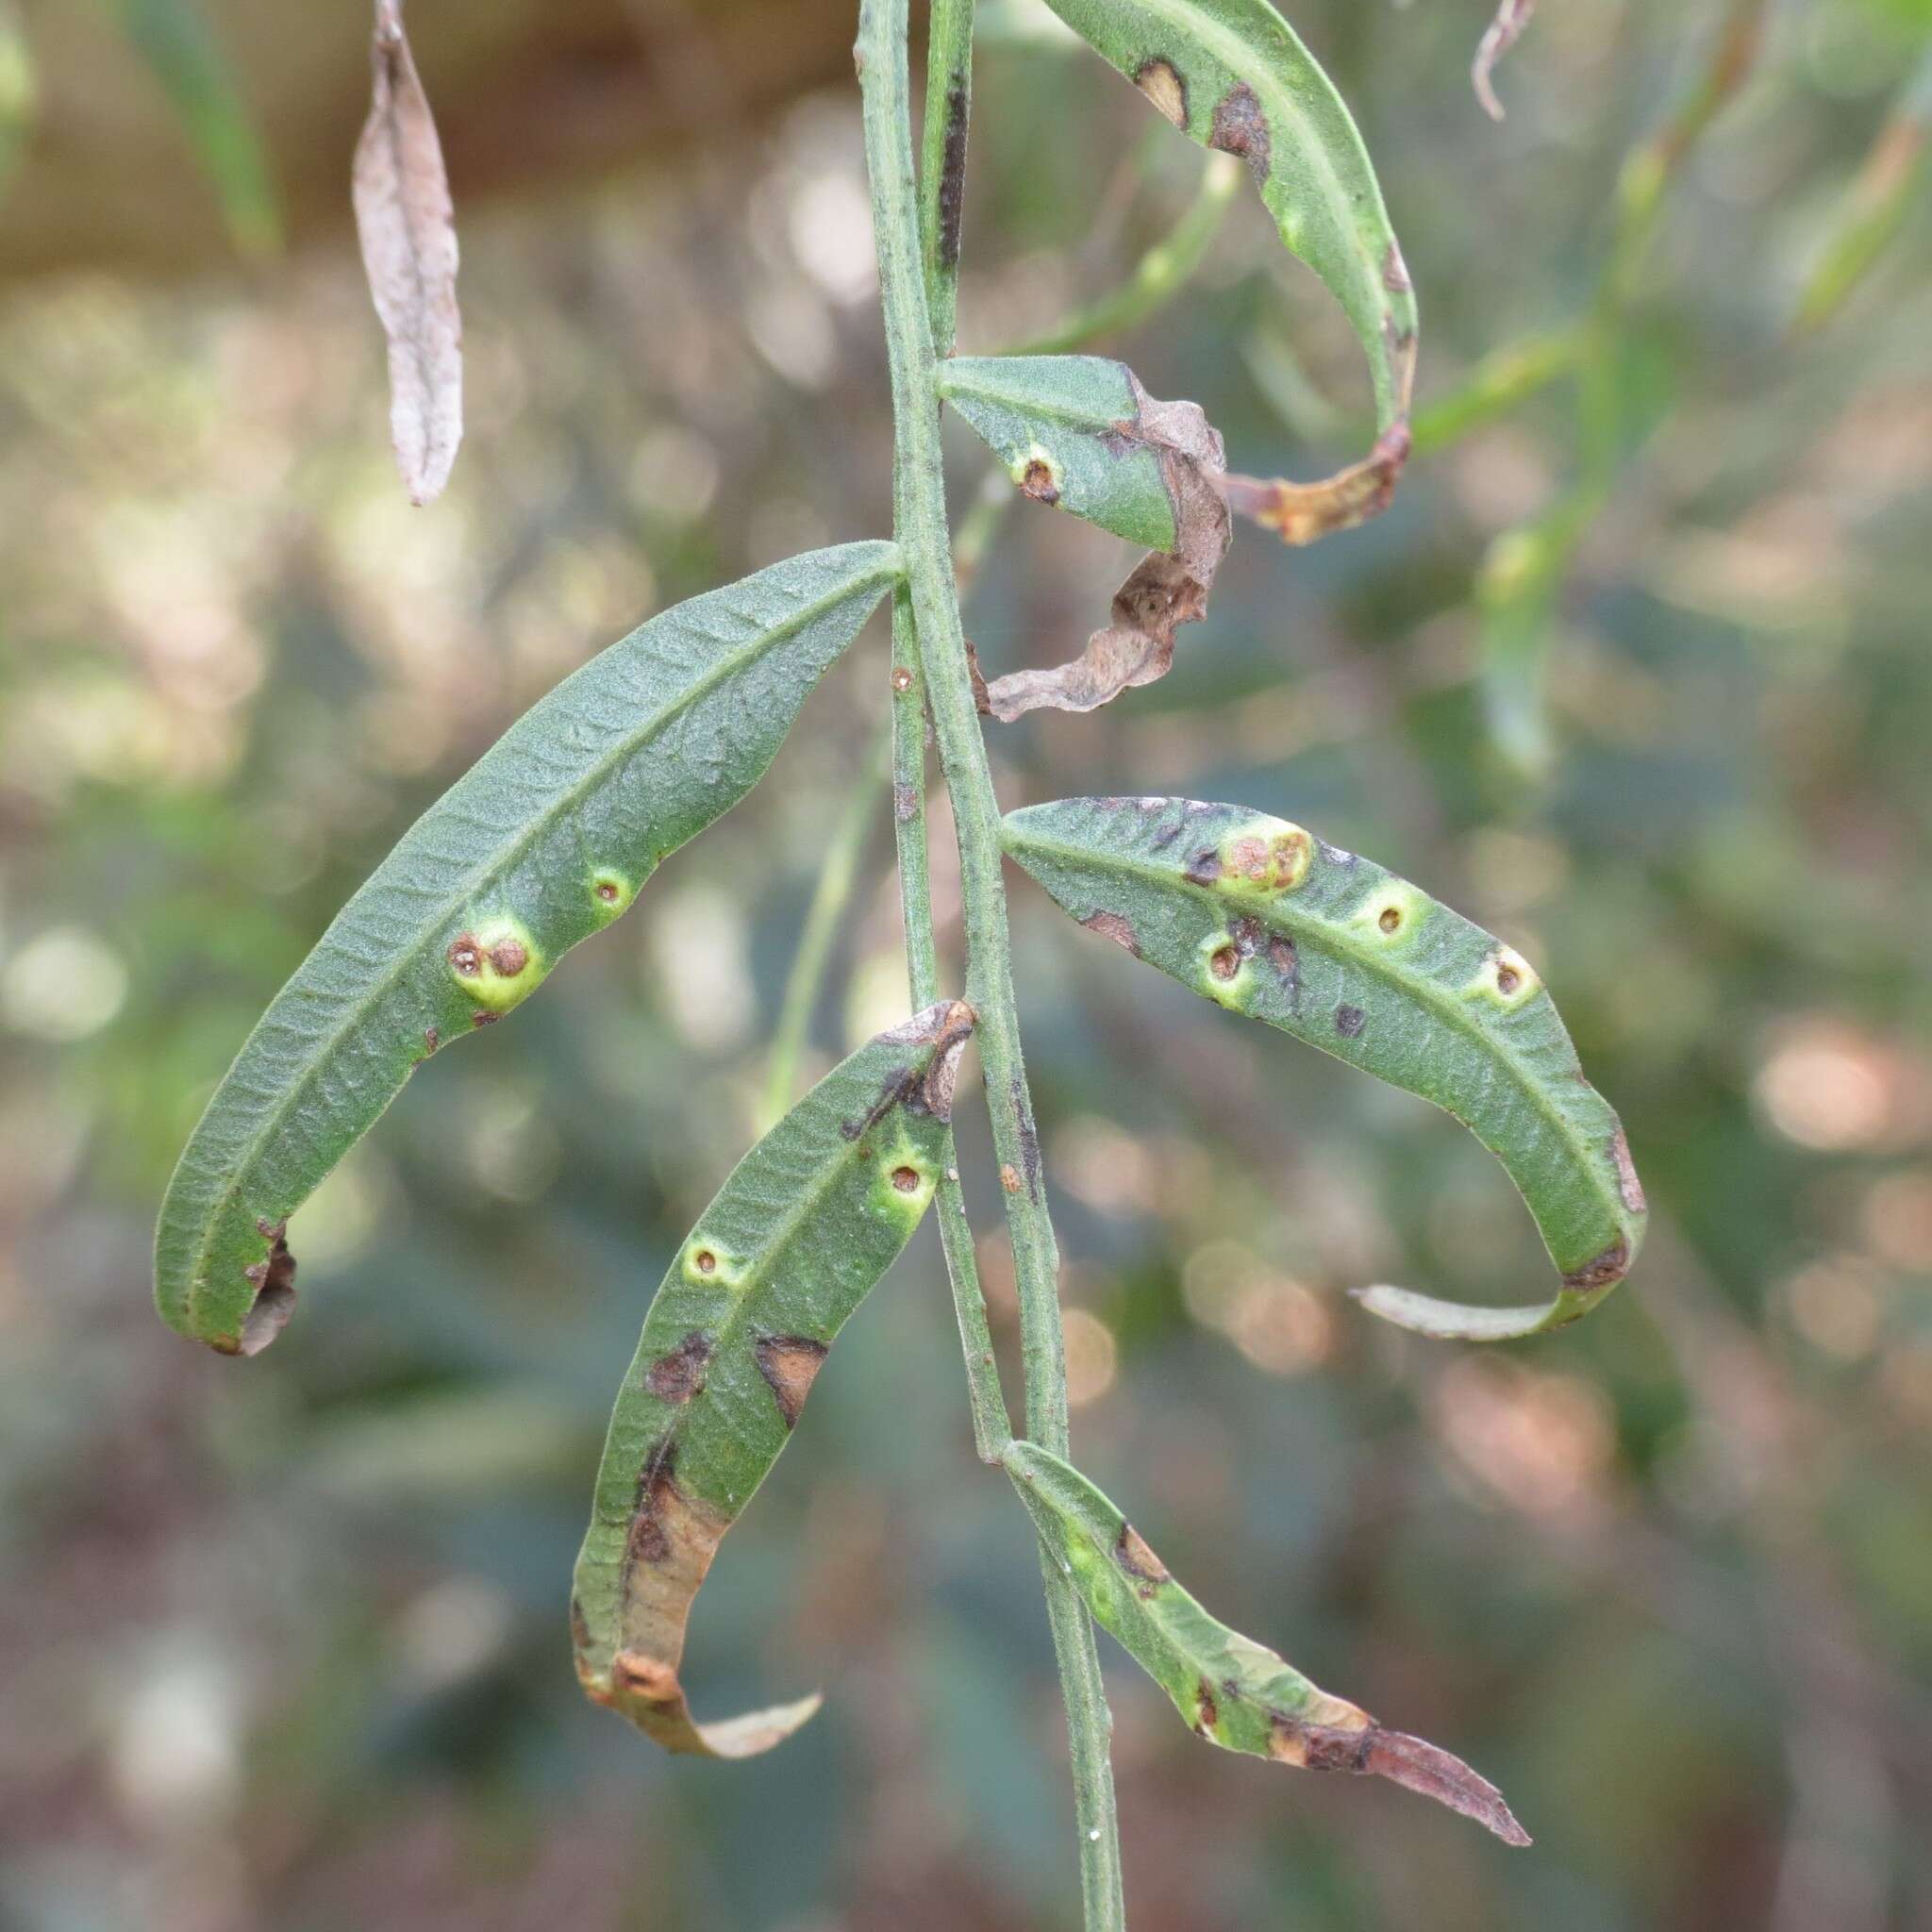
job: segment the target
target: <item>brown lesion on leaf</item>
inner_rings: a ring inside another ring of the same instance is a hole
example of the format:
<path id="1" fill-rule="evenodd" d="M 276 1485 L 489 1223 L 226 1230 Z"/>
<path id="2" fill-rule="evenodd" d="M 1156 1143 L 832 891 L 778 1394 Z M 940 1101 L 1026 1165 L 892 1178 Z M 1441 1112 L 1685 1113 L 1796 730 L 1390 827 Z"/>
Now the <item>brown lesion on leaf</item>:
<path id="1" fill-rule="evenodd" d="M 915 678 L 912 671 L 904 665 L 893 668 L 891 676 L 891 690 L 896 693 L 903 694 L 910 691 Z"/>
<path id="2" fill-rule="evenodd" d="M 1138 1594 L 1144 1599 L 1153 1597 L 1160 1587 L 1172 1579 L 1163 1562 L 1129 1523 L 1124 1521 L 1113 1549 L 1114 1561 L 1125 1575 L 1132 1580 Z"/>
<path id="3" fill-rule="evenodd" d="M 1000 1179 L 1004 1191 L 1009 1195 L 1017 1195 L 1020 1191 L 1023 1184 L 1018 1171 L 1011 1164 L 1002 1164 L 1000 1171 Z"/>
<path id="4" fill-rule="evenodd" d="M 1255 91 L 1245 82 L 1239 83 L 1217 104 L 1208 145 L 1248 161 L 1257 185 L 1264 185 L 1269 177 L 1272 161 L 1272 138 L 1266 118 Z"/>
<path id="5" fill-rule="evenodd" d="M 1278 1761 L 1318 1771 L 1381 1777 L 1431 1799 L 1481 1824 L 1508 1844 L 1521 1848 L 1532 1843 L 1497 1788 L 1455 1756 L 1423 1740 L 1382 1728 L 1361 1712 L 1353 1711 L 1354 1721 L 1337 1725 L 1316 1724 L 1277 1712 L 1273 1721 L 1269 1754 Z"/>
<path id="6" fill-rule="evenodd" d="M 477 1009 L 472 1013 L 472 1027 L 480 1028 L 496 1024 L 503 1017 L 499 1013 L 486 1009 Z"/>
<path id="7" fill-rule="evenodd" d="M 788 1431 L 794 1426 L 811 1387 L 829 1351 L 826 1344 L 809 1336 L 760 1336 L 754 1347 L 759 1372 L 771 1389 Z"/>
<path id="8" fill-rule="evenodd" d="M 569 1608 L 570 1626 L 574 1649 L 580 1654 L 589 1648 L 591 1640 L 587 1617 L 580 1600 L 573 1594 Z"/>
<path id="9" fill-rule="evenodd" d="M 1188 125 L 1188 97 L 1187 83 L 1173 61 L 1163 57 L 1154 57 L 1142 62 L 1133 75 L 1134 84 L 1156 108 L 1175 127 L 1185 131 Z"/>
<path id="10" fill-rule="evenodd" d="M 1498 963 L 1496 971 L 1496 984 L 1498 991 L 1507 996 L 1514 993 L 1521 986 L 1521 975 L 1517 969 L 1506 961 Z M 1385 924 L 1384 930 L 1394 929 Z M 1389 916 L 1385 913 L 1385 922 Z"/>
<path id="11" fill-rule="evenodd" d="M 1037 457 L 1026 463 L 1019 481 L 1020 491 L 1031 500 L 1051 507 L 1059 503 L 1060 493 L 1051 464 Z"/>
<path id="12" fill-rule="evenodd" d="M 1563 1275 L 1562 1284 L 1567 1291 L 1576 1293 L 1589 1293 L 1619 1282 L 1627 1274 L 1631 1257 L 1628 1239 L 1621 1235 L 1613 1243 L 1582 1268 Z"/>
<path id="13" fill-rule="evenodd" d="M 1271 834 L 1248 834 L 1232 841 L 1224 850 L 1219 878 L 1224 882 L 1241 882 L 1271 893 L 1292 891 L 1306 879 L 1312 857 L 1311 836 L 1299 826 L 1288 826 Z"/>
<path id="14" fill-rule="evenodd" d="M 1383 280 L 1385 288 L 1391 293 L 1404 294 L 1412 292 L 1412 282 L 1397 241 L 1391 236 L 1384 257 Z"/>
<path id="15" fill-rule="evenodd" d="M 908 824 L 918 816 L 921 801 L 918 787 L 910 782 L 901 782 L 894 785 L 894 820 L 901 824 Z"/>
<path id="16" fill-rule="evenodd" d="M 668 1402 L 684 1403 L 704 1389 L 706 1373 L 714 1346 L 711 1337 L 703 1331 L 694 1329 L 687 1334 L 677 1346 L 653 1361 L 644 1377 L 649 1393 Z"/>
<path id="17" fill-rule="evenodd" d="M 440 1031 L 436 1025 L 432 1024 L 425 1027 L 424 1037 L 427 1055 L 433 1055 L 438 1049 L 441 1043 Z"/>
<path id="18" fill-rule="evenodd" d="M 1618 1175 L 1620 1195 L 1626 1209 L 1633 1214 L 1647 1213 L 1647 1200 L 1640 1178 L 1635 1168 L 1625 1133 L 1620 1127 L 1610 1139 L 1610 1156 Z"/>
<path id="19" fill-rule="evenodd" d="M 269 1247 L 263 1259 L 242 1270 L 255 1296 L 236 1336 L 217 1338 L 210 1344 L 218 1353 L 250 1357 L 265 1350 L 280 1333 L 292 1313 L 297 1296 L 295 1286 L 296 1262 L 286 1240 L 286 1220 L 272 1222 L 258 1218 L 257 1229 Z"/>
<path id="20" fill-rule="evenodd" d="M 1095 911 L 1080 922 L 1086 927 L 1112 941 L 1138 958 L 1141 951 L 1137 937 L 1130 923 L 1124 915 L 1103 909 Z"/>
<path id="21" fill-rule="evenodd" d="M 1216 949 L 1209 957 L 1209 970 L 1215 978 L 1224 982 L 1233 981 L 1239 974 L 1242 963 L 1241 955 L 1235 943 L 1226 943 Z"/>
<path id="22" fill-rule="evenodd" d="M 490 962 L 496 974 L 505 978 L 513 978 L 523 973 L 529 962 L 529 952 L 520 941 L 512 937 L 507 937 L 496 943 L 489 952 Z"/>
<path id="23" fill-rule="evenodd" d="M 1337 1034 L 1342 1038 L 1351 1040 L 1358 1038 L 1364 1030 L 1367 1017 L 1365 1009 L 1344 1003 L 1335 1008 L 1334 1024 Z"/>
<path id="24" fill-rule="evenodd" d="M 1205 1677 L 1199 1680 L 1196 1692 L 1197 1707 L 1192 1728 L 1202 1738 L 1211 1738 L 1219 1723 L 1219 1709 L 1213 1688 Z"/>
<path id="25" fill-rule="evenodd" d="M 480 976 L 484 969 L 485 952 L 479 941 L 473 934 L 465 932 L 452 941 L 446 953 L 447 961 L 454 972 L 463 978 L 475 978 Z"/>
<path id="26" fill-rule="evenodd" d="M 903 1165 L 894 1169 L 891 1175 L 891 1184 L 897 1191 L 908 1194 L 918 1193 L 922 1185 L 922 1176 L 916 1169 L 908 1165 Z"/>
<path id="27" fill-rule="evenodd" d="M 1204 887 L 1210 886 L 1220 879 L 1224 871 L 1222 857 L 1218 850 L 1210 848 L 1194 855 L 1187 863 L 1183 870 L 1183 876 L 1190 883 Z"/>

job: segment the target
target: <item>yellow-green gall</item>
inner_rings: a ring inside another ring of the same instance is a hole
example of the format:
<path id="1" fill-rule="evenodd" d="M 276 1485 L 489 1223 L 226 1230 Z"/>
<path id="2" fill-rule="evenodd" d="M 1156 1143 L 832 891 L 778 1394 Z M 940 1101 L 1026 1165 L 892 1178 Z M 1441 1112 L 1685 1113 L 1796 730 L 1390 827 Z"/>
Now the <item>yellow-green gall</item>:
<path id="1" fill-rule="evenodd" d="M 1214 883 L 1229 891 L 1276 894 L 1294 891 L 1305 881 L 1312 860 L 1314 839 L 1300 825 L 1271 818 L 1258 819 L 1224 841 L 1218 851 L 1220 872 Z"/>
<path id="2" fill-rule="evenodd" d="M 1525 1004 L 1541 988 L 1541 980 L 1535 971 L 1520 954 L 1507 945 L 1499 945 L 1496 951 L 1487 958 L 1476 974 L 1464 989 L 1466 995 L 1486 997 L 1507 1009 Z"/>
<path id="3" fill-rule="evenodd" d="M 681 1270 L 685 1279 L 693 1286 L 735 1289 L 741 1285 L 744 1277 L 742 1261 L 735 1254 L 699 1229 L 688 1240 L 682 1259 Z"/>
<path id="4" fill-rule="evenodd" d="M 1377 943 L 1390 946 L 1408 940 L 1421 926 L 1430 905 L 1425 896 L 1405 881 L 1390 877 L 1370 892 L 1351 916 L 1350 923 Z"/>
<path id="5" fill-rule="evenodd" d="M 531 936 L 522 923 L 508 916 L 493 916 L 468 926 L 450 943 L 445 955 L 449 970 L 467 999 L 494 1017 L 514 1008 L 542 979 L 548 967 Z"/>
<path id="6" fill-rule="evenodd" d="M 612 921 L 629 907 L 636 895 L 637 886 L 626 875 L 612 869 L 605 868 L 592 873 L 589 884 L 591 903 L 595 916 L 602 921 Z"/>

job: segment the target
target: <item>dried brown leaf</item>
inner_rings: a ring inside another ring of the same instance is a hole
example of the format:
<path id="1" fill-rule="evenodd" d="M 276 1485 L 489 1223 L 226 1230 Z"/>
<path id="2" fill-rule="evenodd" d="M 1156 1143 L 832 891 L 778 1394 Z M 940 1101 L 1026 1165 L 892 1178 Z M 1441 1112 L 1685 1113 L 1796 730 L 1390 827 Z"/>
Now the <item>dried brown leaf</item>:
<path id="1" fill-rule="evenodd" d="M 1231 520 L 1223 487 L 1225 458 L 1222 439 L 1193 402 L 1162 402 L 1148 395 L 1129 371 L 1137 414 L 1110 431 L 1124 449 L 1142 446 L 1158 456 L 1178 534 L 1173 553 L 1149 552 L 1114 594 L 1108 625 L 1091 634 L 1080 657 L 1050 670 L 1026 670 L 1002 676 L 986 687 L 980 708 L 1006 723 L 1042 707 L 1085 713 L 1109 702 L 1124 690 L 1155 682 L 1172 666 L 1175 628 L 1204 617 L 1215 575 L 1231 541 Z"/>
<path id="2" fill-rule="evenodd" d="M 353 199 L 361 251 L 374 303 L 388 338 L 391 435 L 398 467 L 412 501 L 420 507 L 441 493 L 462 435 L 461 327 L 456 291 L 458 247 L 448 182 L 434 121 L 403 29 L 400 0 L 375 0 L 371 110 L 355 152 Z"/>
<path id="3" fill-rule="evenodd" d="M 1492 86 L 1492 70 L 1528 25 L 1538 0 L 1501 0 L 1495 15 L 1480 42 L 1472 66 L 1472 81 L 1481 106 L 1493 120 L 1505 119 L 1505 109 Z"/>

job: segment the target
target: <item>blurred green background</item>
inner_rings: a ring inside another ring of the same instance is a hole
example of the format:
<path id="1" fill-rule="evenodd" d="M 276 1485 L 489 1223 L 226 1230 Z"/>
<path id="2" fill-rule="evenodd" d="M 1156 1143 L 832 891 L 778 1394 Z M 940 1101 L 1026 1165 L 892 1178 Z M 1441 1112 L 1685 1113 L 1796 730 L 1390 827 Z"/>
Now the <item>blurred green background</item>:
<path id="1" fill-rule="evenodd" d="M 890 425 L 842 4 L 413 0 L 411 32 L 448 141 L 463 247 L 470 428 L 448 497 L 411 511 L 388 458 L 381 346 L 347 228 L 347 164 L 366 82 L 363 8 L 12 0 L 0 28 L 0 1925 L 20 1932 L 1067 1927 L 1076 1908 L 1063 1739 L 1027 1526 L 1005 1482 L 974 1462 L 948 1297 L 930 1228 L 846 1333 L 787 1457 L 705 1590 L 687 1673 L 702 1711 L 825 1686 L 827 1709 L 795 1742 L 744 1767 L 667 1760 L 576 1692 L 564 1607 L 607 1408 L 658 1274 L 751 1133 L 779 997 L 824 845 L 885 704 L 878 625 L 827 679 L 766 783 L 519 1015 L 425 1073 L 295 1223 L 303 1307 L 279 1347 L 243 1365 L 181 1344 L 148 1308 L 148 1230 L 175 1152 L 257 1012 L 401 828 L 536 695 L 640 618 L 791 552 L 887 528 Z M 1361 119 L 1422 299 L 1425 407 L 1496 351 L 1600 317 L 1596 414 L 1565 378 L 1421 455 L 1385 519 L 1303 554 L 1245 531 L 1170 679 L 1099 714 L 993 729 L 1002 798 L 1165 790 L 1252 803 L 1374 856 L 1501 932 L 1538 962 L 1629 1133 L 1656 1218 L 1632 1283 L 1580 1330 L 1485 1354 L 1374 1328 L 1341 1291 L 1381 1278 L 1474 1299 L 1530 1300 L 1547 1266 L 1507 1182 L 1448 1119 L 1144 974 L 1013 880 L 1022 1003 L 1065 1261 L 1076 1454 L 1210 1607 L 1391 1723 L 1442 1741 L 1502 1783 L 1538 1843 L 1520 1854 L 1392 1789 L 1275 1771 L 1203 1748 L 1109 1643 L 1130 1905 L 1143 1931 L 1932 1926 L 1932 1112 L 1926 957 L 1932 945 L 1932 236 L 1919 171 L 1870 274 L 1824 326 L 1794 329 L 1808 276 L 1859 216 L 1854 185 L 1932 25 L 1906 0 L 1773 5 L 1760 57 L 1672 182 L 1627 298 L 1600 305 L 1623 167 L 1705 69 L 1724 6 L 1551 0 L 1498 77 L 1510 118 L 1485 120 L 1465 78 L 1484 1 L 1302 0 L 1291 10 Z M 1112 285 L 1189 202 L 1203 158 L 1027 8 L 987 0 L 965 230 L 961 347 L 995 350 Z M 1357 451 L 1367 381 L 1340 316 L 1244 194 L 1189 295 L 1118 344 L 1154 393 L 1199 398 L 1244 469 L 1311 475 Z M 1006 519 L 974 584 L 967 625 L 990 669 L 1058 661 L 1102 616 L 1124 546 L 1033 508 Z M 884 793 L 810 1036 L 818 1068 L 906 1006 Z M 1543 608 L 1511 598 L 1508 534 L 1585 504 Z M 1547 678 L 1547 756 L 1490 727 Z M 980 1111 L 959 1128 L 980 1224 L 998 1224 Z M 984 1246 L 1001 1345 L 1013 1342 L 1009 1267 Z M 955 504 L 971 502 L 986 459 L 956 439 Z M 942 940 L 958 949 L 957 897 L 940 827 Z"/>

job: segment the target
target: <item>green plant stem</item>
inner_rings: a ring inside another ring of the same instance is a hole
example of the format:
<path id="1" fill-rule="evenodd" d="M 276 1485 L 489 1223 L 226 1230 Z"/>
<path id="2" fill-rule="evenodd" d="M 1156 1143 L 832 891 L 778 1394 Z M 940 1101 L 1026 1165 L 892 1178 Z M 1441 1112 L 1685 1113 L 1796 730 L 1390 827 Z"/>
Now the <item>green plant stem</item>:
<path id="1" fill-rule="evenodd" d="M 922 255 L 934 354 L 941 359 L 952 353 L 955 340 L 963 185 L 970 117 L 974 0 L 931 0 L 928 24 L 927 79 L 919 186 Z"/>
<path id="2" fill-rule="evenodd" d="M 1048 355 L 1076 351 L 1104 337 L 1130 328 L 1151 316 L 1187 286 L 1220 230 L 1243 175 L 1242 164 L 1232 155 L 1214 154 L 1208 157 L 1196 193 L 1169 233 L 1145 252 L 1130 275 L 1113 290 L 1061 321 L 1050 330 L 1003 353 L 1010 355 Z"/>
<path id="3" fill-rule="evenodd" d="M 939 434 L 934 348 L 920 262 L 906 66 L 906 0 L 862 0 L 858 43 L 866 142 L 895 424 L 894 509 L 929 706 L 954 809 L 968 952 L 966 996 L 978 1015 L 977 1040 L 997 1158 L 1002 1164 L 1020 1309 L 1027 1432 L 1041 1445 L 1063 1457 L 1069 1433 L 1056 1244 L 1047 1209 L 1017 1024 L 1005 906 L 999 814 L 974 698 L 950 555 Z M 1110 1727 L 1092 1626 L 1067 1574 L 1041 1548 L 1045 1591 L 1067 1709 L 1088 1932 L 1110 1932 L 1125 1924 L 1108 1745 Z"/>
<path id="4" fill-rule="evenodd" d="M 1457 386 L 1416 411 L 1412 424 L 1412 455 L 1440 454 L 1468 434 L 1513 409 L 1575 368 L 1581 349 L 1581 330 L 1575 329 L 1532 335 L 1504 345 L 1483 358 Z"/>
<path id="5" fill-rule="evenodd" d="M 884 776 L 891 745 L 891 724 L 879 729 L 852 785 L 827 845 L 788 977 L 772 1042 L 758 1130 L 762 1136 L 787 1112 L 795 1098 L 805 1041 L 841 921 L 851 899 L 858 863 L 873 821 L 879 780 Z"/>
<path id="6" fill-rule="evenodd" d="M 941 997 L 937 944 L 931 899 L 926 816 L 924 808 L 926 710 L 909 591 L 903 583 L 895 592 L 892 608 L 893 808 L 900 888 L 912 1007 L 923 1010 Z M 997 1463 L 1012 1439 L 1010 1420 L 1000 1380 L 952 1136 L 947 1134 L 935 1206 L 961 1341 L 976 1454 L 983 1462 Z"/>

